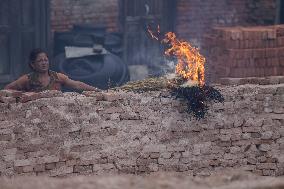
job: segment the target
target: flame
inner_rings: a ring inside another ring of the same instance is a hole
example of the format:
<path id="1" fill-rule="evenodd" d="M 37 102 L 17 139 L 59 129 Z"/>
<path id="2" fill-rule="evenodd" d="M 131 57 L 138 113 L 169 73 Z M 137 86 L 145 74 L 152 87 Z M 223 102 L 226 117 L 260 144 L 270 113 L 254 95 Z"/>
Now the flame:
<path id="1" fill-rule="evenodd" d="M 199 83 L 199 85 L 204 85 L 205 83 L 204 73 L 205 73 L 204 65 L 206 60 L 204 56 L 202 56 L 197 48 L 191 46 L 190 43 L 186 42 L 187 41 L 177 39 L 176 35 L 172 32 L 169 32 L 165 34 L 165 38 L 160 42 L 170 45 L 170 48 L 166 49 L 165 54 L 168 56 L 173 56 L 177 58 L 178 59 L 178 63 L 176 66 L 176 71 L 175 69 L 176 74 L 187 80 L 191 80 Z M 158 37 L 153 34 L 155 33 L 149 29 L 151 28 L 148 28 L 148 32 L 150 33 L 151 37 L 157 40 L 159 39 Z M 158 34 L 160 34 L 160 28 L 158 25 Z"/>
<path id="2" fill-rule="evenodd" d="M 205 68 L 204 70 L 204 65 L 206 60 L 204 56 L 202 56 L 197 48 L 191 46 L 188 42 L 181 40 L 177 39 L 176 35 L 172 32 L 168 32 L 162 42 L 167 43 L 165 44 L 170 44 L 171 47 L 165 51 L 165 54 L 169 56 L 173 56 L 177 57 L 178 61 L 178 63 L 176 66 L 176 73 L 181 76 L 185 79 L 189 80 L 198 81 L 200 85 L 204 85 L 205 81 L 204 76 Z"/>

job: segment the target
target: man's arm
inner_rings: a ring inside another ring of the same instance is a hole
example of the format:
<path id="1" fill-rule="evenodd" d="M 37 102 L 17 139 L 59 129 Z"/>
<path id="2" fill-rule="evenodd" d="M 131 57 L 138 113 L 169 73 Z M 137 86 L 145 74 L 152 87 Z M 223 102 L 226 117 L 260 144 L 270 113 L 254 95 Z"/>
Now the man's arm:
<path id="1" fill-rule="evenodd" d="M 21 91 L 24 90 L 25 86 L 26 87 L 28 81 L 28 77 L 25 75 L 23 76 L 22 76 L 18 79 L 17 80 L 10 83 L 4 87 L 4 89 L 11 90 L 17 90 Z"/>
<path id="2" fill-rule="evenodd" d="M 94 87 L 82 82 L 73 80 L 71 79 L 67 76 L 61 73 L 57 73 L 59 74 L 60 81 L 61 79 L 62 81 L 65 86 L 79 90 L 86 91 L 101 91 L 101 90 L 95 87 Z"/>

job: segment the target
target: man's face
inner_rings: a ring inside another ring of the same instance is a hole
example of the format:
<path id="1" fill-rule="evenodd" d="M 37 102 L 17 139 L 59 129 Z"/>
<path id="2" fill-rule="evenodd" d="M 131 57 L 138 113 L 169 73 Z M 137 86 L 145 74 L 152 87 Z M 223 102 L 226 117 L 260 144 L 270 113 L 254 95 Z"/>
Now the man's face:
<path id="1" fill-rule="evenodd" d="M 38 54 L 38 55 L 35 61 L 35 62 L 32 63 L 32 66 L 35 71 L 42 73 L 47 72 L 49 68 L 49 61 L 47 55 L 45 53 L 42 53 Z"/>

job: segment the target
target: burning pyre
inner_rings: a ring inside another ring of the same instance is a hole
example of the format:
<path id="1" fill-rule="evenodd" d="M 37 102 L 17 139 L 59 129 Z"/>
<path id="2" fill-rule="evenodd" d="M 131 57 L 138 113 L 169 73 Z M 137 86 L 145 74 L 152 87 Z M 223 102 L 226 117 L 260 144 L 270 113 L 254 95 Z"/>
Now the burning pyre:
<path id="1" fill-rule="evenodd" d="M 173 32 L 169 32 L 165 34 L 164 38 L 161 38 L 160 28 L 158 25 L 157 32 L 152 31 L 148 26 L 148 32 L 152 38 L 164 44 L 168 47 L 165 51 L 165 55 L 172 58 L 173 57 L 176 59 L 177 63 L 175 70 L 176 74 L 173 78 L 162 77 L 158 78 L 149 78 L 142 81 L 134 82 L 129 83 L 119 88 L 124 90 L 140 92 L 145 91 L 149 91 L 160 90 L 166 88 L 171 90 L 171 95 L 179 99 L 185 100 L 187 103 L 187 111 L 191 114 L 198 119 L 204 118 L 205 115 L 208 109 L 207 103 L 211 101 L 218 102 L 223 102 L 224 99 L 221 93 L 217 90 L 210 86 L 205 85 L 205 79 L 204 75 L 205 71 L 204 66 L 206 60 L 204 56 L 202 56 L 197 48 L 193 47 L 189 43 L 184 40 L 179 40 Z"/>

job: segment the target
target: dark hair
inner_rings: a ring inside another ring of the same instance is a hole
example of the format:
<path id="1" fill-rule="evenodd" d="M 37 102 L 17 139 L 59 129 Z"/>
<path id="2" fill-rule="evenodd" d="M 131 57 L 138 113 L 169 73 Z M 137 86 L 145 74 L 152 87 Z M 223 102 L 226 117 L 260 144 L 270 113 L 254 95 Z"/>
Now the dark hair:
<path id="1" fill-rule="evenodd" d="M 39 48 L 35 48 L 37 49 L 33 49 L 30 53 L 29 58 L 30 63 L 33 63 L 36 59 L 39 54 L 44 53 L 47 55 L 47 52 Z"/>
<path id="2" fill-rule="evenodd" d="M 35 48 L 37 49 L 33 49 L 30 53 L 29 58 L 29 66 L 33 71 L 33 69 L 31 65 L 31 64 L 35 62 L 36 59 L 39 54 L 44 53 L 48 56 L 47 52 L 44 50 L 39 48 Z"/>

